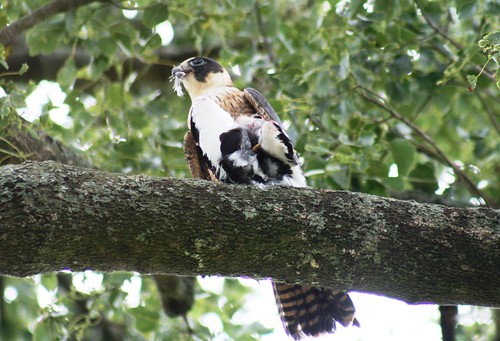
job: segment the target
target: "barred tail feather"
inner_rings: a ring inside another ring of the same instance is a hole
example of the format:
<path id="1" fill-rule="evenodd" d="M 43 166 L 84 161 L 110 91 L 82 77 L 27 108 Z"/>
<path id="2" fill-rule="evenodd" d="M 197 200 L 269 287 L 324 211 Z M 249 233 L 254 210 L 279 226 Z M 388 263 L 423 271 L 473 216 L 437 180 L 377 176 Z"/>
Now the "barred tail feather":
<path id="1" fill-rule="evenodd" d="M 278 307 L 281 318 L 286 331 L 293 339 L 298 340 L 306 336 L 317 336 L 321 334 L 335 332 L 336 328 L 336 321 L 345 326 L 351 324 L 359 326 L 358 321 L 354 318 L 355 310 L 354 306 L 347 293 L 324 288 L 295 285 L 282 284 L 273 282 L 273 286 Z"/>

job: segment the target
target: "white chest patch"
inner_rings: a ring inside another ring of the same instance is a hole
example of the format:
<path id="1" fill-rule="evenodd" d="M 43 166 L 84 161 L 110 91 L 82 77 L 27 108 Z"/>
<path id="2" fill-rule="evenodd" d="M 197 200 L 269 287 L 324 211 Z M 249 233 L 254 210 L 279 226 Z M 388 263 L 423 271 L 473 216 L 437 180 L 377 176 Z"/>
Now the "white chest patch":
<path id="1" fill-rule="evenodd" d="M 232 116 L 207 96 L 200 96 L 193 100 L 193 101 L 188 122 L 192 121 L 199 134 L 199 146 L 217 172 L 223 171 L 220 168 L 220 162 L 222 158 L 220 144 L 220 135 L 225 132 L 234 128 L 237 126 Z"/>

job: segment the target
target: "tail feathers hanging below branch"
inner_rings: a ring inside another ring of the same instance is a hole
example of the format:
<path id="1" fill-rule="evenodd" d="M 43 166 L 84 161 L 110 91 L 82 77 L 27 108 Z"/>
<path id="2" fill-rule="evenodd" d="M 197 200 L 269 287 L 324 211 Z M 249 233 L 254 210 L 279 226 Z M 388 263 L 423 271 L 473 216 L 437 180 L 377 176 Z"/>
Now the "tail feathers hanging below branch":
<path id="1" fill-rule="evenodd" d="M 359 326 L 359 323 L 354 316 L 355 310 L 353 303 L 347 293 L 337 290 L 314 287 L 273 283 L 275 295 L 280 315 L 286 331 L 294 340 L 299 340 L 306 336 L 317 336 L 322 334 L 335 332 L 337 322 L 344 326 L 352 325 Z"/>

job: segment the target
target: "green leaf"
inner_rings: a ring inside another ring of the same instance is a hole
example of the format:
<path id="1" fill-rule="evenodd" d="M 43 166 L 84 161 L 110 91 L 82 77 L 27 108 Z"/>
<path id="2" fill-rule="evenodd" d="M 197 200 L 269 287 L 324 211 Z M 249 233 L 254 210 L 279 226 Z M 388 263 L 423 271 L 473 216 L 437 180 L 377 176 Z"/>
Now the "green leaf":
<path id="1" fill-rule="evenodd" d="M 398 171 L 400 176 L 406 175 L 412 170 L 415 160 L 415 148 L 410 141 L 403 139 L 395 139 L 390 143 L 391 152 L 396 163 L 398 167 Z"/>
<path id="2" fill-rule="evenodd" d="M 162 41 L 162 40 L 159 34 L 156 33 L 150 38 L 144 47 L 144 50 L 148 49 L 151 50 L 155 50 L 161 47 Z"/>
<path id="3" fill-rule="evenodd" d="M 496 45 L 500 45 L 500 32 L 496 31 L 498 32 L 491 33 L 487 35 L 482 39 L 484 39 L 488 40 L 491 44 Z"/>
<path id="4" fill-rule="evenodd" d="M 398 192 L 403 191 L 405 187 L 404 184 L 404 182 L 401 177 L 398 177 L 394 178 L 387 178 L 383 180 L 384 185 L 390 189 L 391 190 Z"/>
<path id="5" fill-rule="evenodd" d="M 142 23 L 148 28 L 152 28 L 168 19 L 168 15 L 169 13 L 167 4 L 156 4 L 145 9 L 142 19 Z"/>
<path id="6" fill-rule="evenodd" d="M 69 58 L 63 66 L 58 72 L 57 77 L 57 81 L 63 89 L 71 86 L 74 82 L 76 79 L 76 74 L 77 72 L 75 64 L 73 58 Z"/>
<path id="7" fill-rule="evenodd" d="M 424 192 L 430 193 L 434 193 L 439 187 L 435 175 L 435 170 L 434 165 L 430 162 L 423 164 L 419 164 L 413 169 L 409 175 L 410 180 L 412 185 L 414 189 L 417 189 Z"/>
<path id="8" fill-rule="evenodd" d="M 330 176 L 333 181 L 342 189 L 347 189 L 349 185 L 350 181 L 349 167 L 343 166 L 338 170 L 334 171 Z"/>
<path id="9" fill-rule="evenodd" d="M 122 107 L 123 103 L 123 95 L 124 97 L 122 86 L 120 83 L 115 83 L 113 84 L 107 88 L 107 95 L 106 97 L 107 101 L 111 107 L 120 108 Z"/>
<path id="10" fill-rule="evenodd" d="M 475 2 L 468 2 L 464 4 L 458 9 L 458 11 L 459 19 L 464 20 L 472 18 L 474 16 L 477 7 Z"/>
<path id="11" fill-rule="evenodd" d="M 24 74 L 28 71 L 29 67 L 27 63 L 23 63 L 21 67 L 18 72 L 19 75 L 23 75 Z"/>
<path id="12" fill-rule="evenodd" d="M 350 70 L 350 57 L 348 52 L 346 51 L 347 52 L 343 53 L 342 58 L 339 64 L 338 80 L 341 80 L 346 79 L 349 74 Z"/>
<path id="13" fill-rule="evenodd" d="M 369 166 L 367 170 L 367 175 L 374 177 L 384 178 L 387 177 L 387 176 L 389 172 L 389 168 L 386 164 L 379 160 L 371 160 L 369 164 Z"/>
<path id="14" fill-rule="evenodd" d="M 305 146 L 305 150 L 310 152 L 322 155 L 329 155 L 331 154 L 331 150 L 328 148 L 322 145 L 316 145 L 308 144 Z"/>
<path id="15" fill-rule="evenodd" d="M 57 276 L 54 274 L 49 274 L 45 275 L 42 275 L 41 278 L 41 284 L 48 290 L 54 290 L 58 287 L 58 283 Z"/>
<path id="16" fill-rule="evenodd" d="M 101 78 L 103 74 L 109 67 L 110 62 L 108 58 L 103 56 L 100 57 L 95 59 L 93 63 L 91 64 L 90 69 L 90 79 L 95 80 Z"/>
<path id="17" fill-rule="evenodd" d="M 393 61 L 390 68 L 392 73 L 396 78 L 400 78 L 408 74 L 412 71 L 412 63 L 410 57 L 407 55 L 401 55 L 397 57 L 396 57 Z"/>
<path id="18" fill-rule="evenodd" d="M 136 319 L 135 326 L 138 331 L 145 333 L 151 332 L 157 329 L 160 316 L 159 311 L 154 311 L 142 306 L 141 306 L 128 310 Z"/>
<path id="19" fill-rule="evenodd" d="M 467 75 L 467 79 L 470 85 L 470 87 L 473 91 L 475 89 L 477 84 L 478 76 L 474 75 Z"/>
<path id="20" fill-rule="evenodd" d="M 104 273 L 103 282 L 106 286 L 114 287 L 118 287 L 122 285 L 125 280 L 129 280 L 133 275 L 133 274 L 129 272 L 115 271 L 117 272 L 109 273 Z"/>
<path id="21" fill-rule="evenodd" d="M 62 339 L 62 334 L 60 329 L 60 325 L 54 318 L 49 317 L 36 324 L 33 335 L 33 341 L 57 340 Z"/>
<path id="22" fill-rule="evenodd" d="M 374 144 L 375 140 L 375 134 L 371 132 L 364 132 L 358 139 L 358 141 L 357 141 L 361 146 L 366 147 L 370 147 Z"/>
<path id="23" fill-rule="evenodd" d="M 351 18 L 354 18 L 363 8 L 363 6 L 365 2 L 364 0 L 352 0 L 349 5 L 348 11 Z"/>
<path id="24" fill-rule="evenodd" d="M 40 53 L 48 54 L 54 51 L 60 44 L 62 40 L 66 33 L 64 23 L 59 21 L 55 21 L 53 22 L 49 22 L 38 25 L 27 32 L 26 39 L 31 55 L 36 55 Z"/>
<path id="25" fill-rule="evenodd" d="M 7 16 L 2 13 L 0 13 L 0 28 L 4 28 L 7 25 L 8 21 L 8 20 Z"/>
<path id="26" fill-rule="evenodd" d="M 97 42 L 97 46 L 99 47 L 100 51 L 100 53 L 106 56 L 111 56 L 115 54 L 117 49 L 117 42 L 113 39 L 109 37 L 104 37 Z"/>

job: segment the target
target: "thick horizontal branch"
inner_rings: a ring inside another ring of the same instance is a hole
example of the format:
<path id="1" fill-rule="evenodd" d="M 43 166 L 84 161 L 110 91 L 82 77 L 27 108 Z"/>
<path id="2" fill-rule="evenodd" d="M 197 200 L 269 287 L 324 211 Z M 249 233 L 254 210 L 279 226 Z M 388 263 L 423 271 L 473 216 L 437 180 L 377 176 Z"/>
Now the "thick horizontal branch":
<path id="1" fill-rule="evenodd" d="M 486 208 L 455 208 L 389 199 L 359 193 L 303 188 L 275 188 L 264 190 L 251 187 L 219 184 L 203 181 L 121 175 L 57 164 L 52 162 L 29 162 L 19 165 L 0 167 L 0 274 L 20 276 L 64 269 L 78 270 L 91 269 L 102 271 L 125 270 L 146 273 L 202 274 L 230 276 L 272 277 L 279 281 L 296 282 L 377 293 L 413 302 L 431 302 L 441 304 L 465 304 L 500 306 L 500 211 Z"/>

